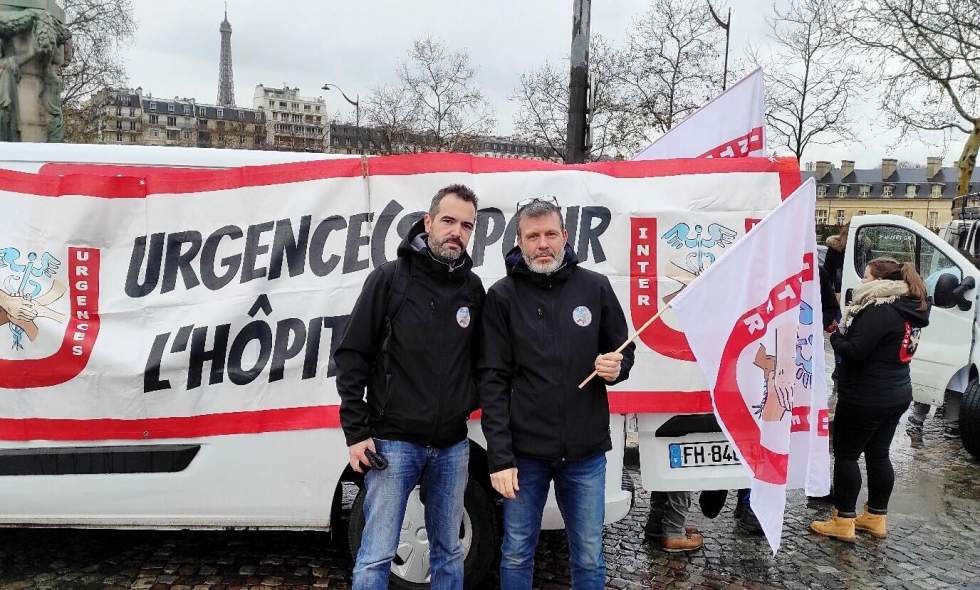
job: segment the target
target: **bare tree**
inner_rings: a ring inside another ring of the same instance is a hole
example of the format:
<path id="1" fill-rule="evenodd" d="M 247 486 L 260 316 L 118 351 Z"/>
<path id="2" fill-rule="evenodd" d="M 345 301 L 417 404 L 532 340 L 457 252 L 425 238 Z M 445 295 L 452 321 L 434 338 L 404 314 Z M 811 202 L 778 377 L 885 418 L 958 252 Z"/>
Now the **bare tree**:
<path id="1" fill-rule="evenodd" d="M 531 144 L 538 145 L 546 150 L 546 158 L 557 161 L 564 161 L 566 138 L 566 125 L 568 118 L 568 72 L 546 63 L 539 68 L 521 75 L 519 88 L 511 99 L 519 104 L 513 120 L 516 137 Z"/>
<path id="2" fill-rule="evenodd" d="M 960 174 L 958 195 L 966 194 L 980 147 L 980 4 L 975 0 L 867 0 L 853 5 L 844 15 L 842 28 L 874 61 L 874 77 L 882 82 L 884 89 L 880 99 L 881 109 L 888 114 L 891 123 L 902 131 L 959 131 L 968 135 L 958 163 Z"/>
<path id="3" fill-rule="evenodd" d="M 77 101 L 63 107 L 64 121 L 64 138 L 67 143 L 100 143 L 100 124 L 104 111 L 109 105 L 109 94 L 107 90 L 95 94 L 83 103 Z"/>
<path id="4" fill-rule="evenodd" d="M 364 120 L 371 126 L 375 128 L 379 143 L 378 149 L 383 155 L 399 152 L 401 147 L 415 144 L 415 132 L 420 120 L 419 104 L 414 95 L 403 88 L 388 86 L 381 86 L 374 89 L 364 101 Z"/>
<path id="5" fill-rule="evenodd" d="M 72 36 L 73 55 L 63 71 L 64 90 L 62 94 L 62 101 L 67 110 L 80 108 L 81 103 L 102 89 L 124 84 L 126 78 L 125 69 L 118 50 L 133 38 L 137 27 L 131 0 L 65 0 L 66 27 Z"/>
<path id="6" fill-rule="evenodd" d="M 623 98 L 623 107 L 629 106 L 638 122 L 658 136 L 667 131 L 703 104 L 720 89 L 723 62 L 718 49 L 724 42 L 722 31 L 713 20 L 705 3 L 694 0 L 652 0 L 647 12 L 635 22 L 626 47 L 619 53 L 613 73 L 613 79 Z"/>
<path id="7" fill-rule="evenodd" d="M 859 71 L 847 51 L 844 37 L 834 23 L 843 5 L 841 0 L 791 0 L 782 10 L 778 4 L 774 5 L 775 17 L 769 20 L 772 49 L 763 57 L 758 50 L 751 50 L 755 63 L 764 67 L 767 99 L 767 120 L 775 145 L 784 146 L 800 160 L 809 144 L 827 145 L 855 139 L 847 112 L 859 88 Z"/>
<path id="8" fill-rule="evenodd" d="M 399 74 L 405 90 L 418 107 L 418 122 L 416 129 L 423 141 L 432 149 L 438 151 L 466 150 L 476 136 L 490 133 L 496 125 L 492 108 L 475 84 L 475 68 L 471 66 L 469 53 L 465 51 L 454 52 L 441 42 L 430 38 L 415 40 L 406 62 L 401 65 Z"/>
<path id="9" fill-rule="evenodd" d="M 514 118 L 515 137 L 545 149 L 547 158 L 564 162 L 566 146 L 566 126 L 568 115 L 568 67 L 558 67 L 546 63 L 537 69 L 522 75 L 519 87 L 512 98 L 519 106 Z M 590 140 L 586 159 L 590 161 L 619 157 L 635 152 L 644 138 L 643 131 L 632 114 L 632 109 L 624 108 L 611 72 L 614 65 L 614 51 L 602 37 L 594 36 L 591 40 L 589 74 L 595 94 L 592 98 L 592 109 L 590 113 Z"/>
<path id="10" fill-rule="evenodd" d="M 107 104 L 108 89 L 125 85 L 126 78 L 125 70 L 118 52 L 121 46 L 130 41 L 135 33 L 136 27 L 131 0 L 65 0 L 66 27 L 71 34 L 71 50 L 67 52 L 68 62 L 62 69 L 65 140 L 74 143 L 91 143 L 99 140 L 99 123 L 102 111 Z"/>

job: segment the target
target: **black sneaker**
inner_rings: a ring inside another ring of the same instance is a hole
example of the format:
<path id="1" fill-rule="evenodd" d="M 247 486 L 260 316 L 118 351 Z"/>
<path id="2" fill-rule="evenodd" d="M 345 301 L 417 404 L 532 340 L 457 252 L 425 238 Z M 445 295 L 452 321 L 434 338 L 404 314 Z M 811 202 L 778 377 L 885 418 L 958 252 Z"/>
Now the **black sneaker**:
<path id="1" fill-rule="evenodd" d="M 740 515 L 737 522 L 740 529 L 749 534 L 756 535 L 764 535 L 763 530 L 756 516 L 750 507 L 745 506 Z"/>
<path id="2" fill-rule="evenodd" d="M 823 508 L 828 506 L 832 506 L 833 502 L 833 494 L 829 494 L 821 497 L 811 496 L 807 496 L 807 504 L 808 508 Z"/>
<path id="3" fill-rule="evenodd" d="M 945 439 L 951 440 L 960 439 L 961 436 L 959 427 L 947 425 L 944 431 L 943 435 Z"/>

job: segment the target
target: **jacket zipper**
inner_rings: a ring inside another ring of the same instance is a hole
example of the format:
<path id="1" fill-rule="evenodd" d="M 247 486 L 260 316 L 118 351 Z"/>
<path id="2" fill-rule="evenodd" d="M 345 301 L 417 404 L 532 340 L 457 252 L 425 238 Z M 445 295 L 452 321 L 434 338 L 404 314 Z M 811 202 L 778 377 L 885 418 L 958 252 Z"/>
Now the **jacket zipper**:
<path id="1" fill-rule="evenodd" d="M 385 374 L 384 397 L 381 404 L 379 412 L 379 418 L 384 419 L 385 411 L 389 401 L 391 394 L 390 389 L 391 375 L 390 371 L 386 370 Z"/>
<path id="2" fill-rule="evenodd" d="M 443 404 L 443 399 L 444 393 L 436 382 L 434 390 L 440 392 L 437 396 L 437 404 L 433 422 L 433 434 L 438 440 L 440 429 L 440 421 Z M 429 301 L 432 323 L 434 323 L 438 320 L 437 313 L 438 306 L 435 297 Z M 437 331 L 436 336 L 437 342 L 436 350 L 441 352 L 445 330 L 440 327 Z M 441 370 L 437 375 L 440 380 L 445 380 Z"/>
<path id="3" fill-rule="evenodd" d="M 561 301 L 555 301 L 554 282 L 550 275 L 547 282 L 548 300 L 550 304 L 546 326 L 547 332 L 554 335 L 550 346 L 558 347 L 557 343 L 561 341 L 560 326 L 558 311 L 561 307 Z M 567 454 L 567 444 L 566 440 L 568 404 L 563 403 L 559 404 L 563 407 L 561 425 L 559 437 L 561 461 L 565 462 Z M 559 384 L 559 390 L 563 397 L 565 394 L 565 384 L 563 378 Z M 557 358 L 561 359 L 562 355 L 559 347 Z"/>

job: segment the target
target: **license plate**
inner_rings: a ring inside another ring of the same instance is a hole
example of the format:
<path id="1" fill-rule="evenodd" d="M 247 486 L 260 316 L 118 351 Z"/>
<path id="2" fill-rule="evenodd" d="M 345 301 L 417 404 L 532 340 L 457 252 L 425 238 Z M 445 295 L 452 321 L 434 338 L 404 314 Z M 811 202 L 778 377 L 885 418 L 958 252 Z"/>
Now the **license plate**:
<path id="1" fill-rule="evenodd" d="M 701 443 L 674 443 L 669 445 L 670 468 L 701 467 L 705 466 L 736 465 L 740 463 L 730 444 L 726 442 L 705 442 Z"/>

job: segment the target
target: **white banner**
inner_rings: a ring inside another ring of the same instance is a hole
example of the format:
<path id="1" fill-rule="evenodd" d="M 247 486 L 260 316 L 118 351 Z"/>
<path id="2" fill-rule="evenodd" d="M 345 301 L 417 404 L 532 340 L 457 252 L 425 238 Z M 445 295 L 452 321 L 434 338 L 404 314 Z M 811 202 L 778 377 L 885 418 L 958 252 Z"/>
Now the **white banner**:
<path id="1" fill-rule="evenodd" d="M 828 423 L 822 321 L 814 229 L 815 217 L 815 185 L 810 179 L 671 302 L 709 386 L 717 419 L 742 461 L 752 472 L 751 505 L 774 552 L 779 548 L 787 488 L 804 487 L 809 495 L 823 496 L 829 493 Z"/>
<path id="2" fill-rule="evenodd" d="M 642 160 L 676 158 L 736 158 L 768 155 L 765 130 L 765 101 L 763 85 L 763 72 L 761 68 L 755 70 L 692 114 L 634 157 L 634 160 Z"/>
<path id="3" fill-rule="evenodd" d="M 432 154 L 210 170 L 53 166 L 36 175 L 0 170 L 0 236 L 0 389 L 0 440 L 98 440 L 180 438 L 339 426 L 331 356 L 364 280 L 372 268 L 392 258 L 401 237 L 439 188 L 462 181 L 480 196 L 480 214 L 469 251 L 486 286 L 505 274 L 502 255 L 515 243 L 513 217 L 516 201 L 532 195 L 556 195 L 565 210 L 570 242 L 583 264 L 609 277 L 634 325 L 639 326 L 682 286 L 776 206 L 799 184 L 798 163 L 793 159 L 677 160 L 666 162 L 611 162 L 569 167 L 547 163 Z M 711 411 L 705 383 L 682 336 L 667 317 L 640 343 L 632 378 L 611 392 L 612 411 Z"/>

